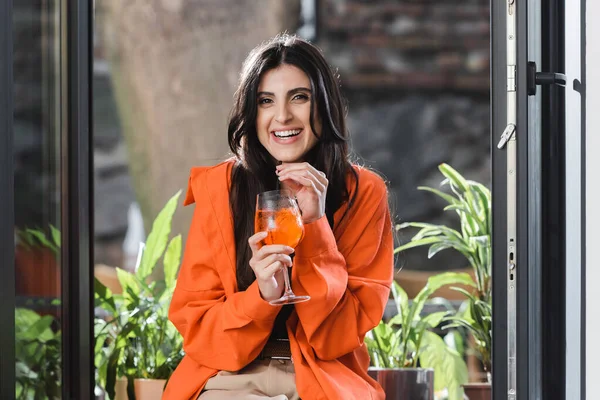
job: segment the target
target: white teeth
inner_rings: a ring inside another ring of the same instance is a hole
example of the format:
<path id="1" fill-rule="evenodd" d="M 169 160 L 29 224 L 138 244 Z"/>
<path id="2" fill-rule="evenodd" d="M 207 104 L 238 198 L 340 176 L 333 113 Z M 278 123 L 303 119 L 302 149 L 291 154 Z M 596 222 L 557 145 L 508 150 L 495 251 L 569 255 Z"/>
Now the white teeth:
<path id="1" fill-rule="evenodd" d="M 281 138 L 285 138 L 294 136 L 298 135 L 301 131 L 300 129 L 296 130 L 278 131 L 275 131 L 273 132 L 275 136 Z"/>

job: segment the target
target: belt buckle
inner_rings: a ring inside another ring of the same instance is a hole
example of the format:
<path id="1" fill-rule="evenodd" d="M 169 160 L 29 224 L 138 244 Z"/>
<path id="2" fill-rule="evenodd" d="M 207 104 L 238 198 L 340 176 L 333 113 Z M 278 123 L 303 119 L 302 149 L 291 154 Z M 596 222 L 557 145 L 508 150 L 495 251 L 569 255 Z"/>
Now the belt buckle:
<path id="1" fill-rule="evenodd" d="M 289 346 L 289 339 L 273 339 L 269 340 L 261 352 L 258 357 L 261 360 L 267 359 L 282 360 L 289 360 L 293 362 L 291 355 L 291 350 Z M 286 353 L 286 351 L 290 355 L 279 355 L 276 353 Z M 284 346 L 284 349 L 279 349 L 277 345 L 281 345 Z M 269 355 L 270 352 L 273 355 Z"/>

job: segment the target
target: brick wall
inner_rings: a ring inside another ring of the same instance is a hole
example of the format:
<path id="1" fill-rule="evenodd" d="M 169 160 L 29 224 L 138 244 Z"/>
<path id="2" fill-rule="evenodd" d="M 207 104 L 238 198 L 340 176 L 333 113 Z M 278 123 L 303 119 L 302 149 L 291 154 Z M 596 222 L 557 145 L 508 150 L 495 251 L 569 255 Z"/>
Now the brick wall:
<path id="1" fill-rule="evenodd" d="M 490 73 L 489 0 L 319 0 L 317 43 L 324 51 L 328 60 L 340 73 L 343 91 L 349 101 L 349 125 L 354 150 L 362 162 L 381 172 L 390 182 L 393 212 L 396 221 L 423 221 L 446 224 L 458 228 L 456 215 L 441 211 L 444 204 L 431 194 L 415 189 L 420 185 L 437 186 L 442 178 L 437 168 L 440 163 L 447 162 L 468 178 L 479 181 L 489 186 L 491 177 L 490 164 L 490 139 L 489 78 Z M 427 260 L 427 253 L 424 249 L 411 251 L 404 255 L 403 266 L 408 269 L 436 270 L 465 267 L 467 263 L 462 256 L 449 251 L 441 252 L 431 260 Z M 398 238 L 402 242 L 409 241 L 411 234 L 407 232 Z"/>
<path id="2" fill-rule="evenodd" d="M 360 1 L 356 0 L 322 0 L 319 9 L 319 42 L 326 51 L 332 63 L 340 68 L 345 83 L 349 89 L 399 89 L 463 90 L 489 92 L 489 0 L 405 0 L 401 1 L 381 0 Z"/>

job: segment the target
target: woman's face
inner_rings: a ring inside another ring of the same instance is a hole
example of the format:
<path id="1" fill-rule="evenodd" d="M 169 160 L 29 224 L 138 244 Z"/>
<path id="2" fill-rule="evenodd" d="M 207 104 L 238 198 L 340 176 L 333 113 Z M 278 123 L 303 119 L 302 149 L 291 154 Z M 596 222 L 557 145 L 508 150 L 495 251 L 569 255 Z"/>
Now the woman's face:
<path id="1" fill-rule="evenodd" d="M 285 64 L 263 73 L 258 89 L 256 129 L 260 143 L 264 146 L 274 159 L 284 162 L 302 162 L 307 152 L 313 148 L 318 140 L 310 127 L 311 97 L 310 80 L 304 72 L 295 66 Z M 320 133 L 322 124 L 315 112 L 315 127 Z"/>

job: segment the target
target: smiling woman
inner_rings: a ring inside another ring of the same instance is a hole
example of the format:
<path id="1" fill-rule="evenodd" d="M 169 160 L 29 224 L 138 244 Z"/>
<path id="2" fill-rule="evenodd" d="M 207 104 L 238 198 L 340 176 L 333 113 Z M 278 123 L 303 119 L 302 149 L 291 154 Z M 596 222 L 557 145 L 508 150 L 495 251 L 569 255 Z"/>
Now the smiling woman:
<path id="1" fill-rule="evenodd" d="M 350 164 L 344 104 L 337 79 L 318 48 L 295 36 L 281 35 L 255 48 L 244 64 L 229 124 L 229 145 L 235 157 L 214 167 L 192 168 L 185 204 L 197 203 L 188 238 L 186 251 L 171 305 L 170 318 L 183 335 L 186 356 L 170 380 L 164 396 L 170 399 L 317 399 L 384 399 L 381 386 L 367 374 L 368 354 L 364 341 L 365 334 L 381 319 L 389 295 L 393 272 L 393 239 L 386 184 L 375 172 Z M 265 243 L 266 234 L 260 223 L 255 233 L 254 214 L 266 211 L 256 199 L 258 194 L 277 189 L 280 184 L 290 202 L 282 212 L 293 212 L 304 233 L 294 249 L 281 243 Z M 291 282 L 293 293 L 287 288 L 283 299 L 284 285 Z"/>
<path id="2" fill-rule="evenodd" d="M 317 133 L 313 130 L 311 122 L 313 104 L 309 78 L 303 71 L 292 65 L 284 64 L 277 68 L 267 71 L 262 78 L 259 85 L 257 117 L 256 126 L 259 141 L 269 153 L 277 160 L 284 162 L 294 162 L 303 161 L 305 156 L 316 144 L 318 140 L 318 134 L 322 125 L 317 115 L 315 126 Z"/>

